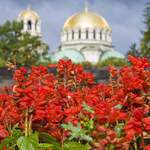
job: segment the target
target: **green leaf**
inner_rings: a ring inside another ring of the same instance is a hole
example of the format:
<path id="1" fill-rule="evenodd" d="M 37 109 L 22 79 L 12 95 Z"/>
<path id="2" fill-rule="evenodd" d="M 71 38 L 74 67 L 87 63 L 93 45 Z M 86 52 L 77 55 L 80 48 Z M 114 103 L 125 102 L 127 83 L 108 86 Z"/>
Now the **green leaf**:
<path id="1" fill-rule="evenodd" d="M 40 143 L 39 146 L 41 148 L 52 148 L 54 146 L 52 144 L 44 143 Z"/>
<path id="2" fill-rule="evenodd" d="M 14 138 L 14 137 L 9 136 L 4 139 L 2 141 L 0 145 L 0 150 L 3 150 L 4 147 L 11 142 Z"/>
<path id="3" fill-rule="evenodd" d="M 23 136 L 18 139 L 17 142 L 17 146 L 18 146 L 20 150 L 38 150 L 39 143 L 38 139 L 38 135 L 35 133 L 36 134 L 31 134 L 31 135 L 27 137 Z"/>
<path id="4" fill-rule="evenodd" d="M 59 141 L 57 141 L 54 137 L 47 133 L 42 132 L 38 132 L 39 137 L 45 142 L 49 144 L 52 144 L 53 145 L 53 149 L 56 150 L 61 150 L 62 148 L 61 147 L 61 143 L 60 145 Z"/>
<path id="5" fill-rule="evenodd" d="M 106 134 L 102 134 L 104 135 L 98 135 L 99 138 L 106 138 Z"/>
<path id="6" fill-rule="evenodd" d="M 17 128 L 18 128 L 19 124 L 20 123 L 16 123 L 13 127 L 13 130 Z"/>
<path id="7" fill-rule="evenodd" d="M 124 124 L 125 123 L 120 123 L 116 125 L 114 129 L 114 130 L 117 134 L 118 137 L 121 137 L 122 135 Z"/>
<path id="8" fill-rule="evenodd" d="M 75 138 L 76 139 L 78 139 L 80 136 L 82 132 L 82 130 L 79 122 L 77 126 L 78 127 L 73 126 L 71 122 L 69 122 L 67 126 L 67 124 L 63 124 L 62 127 L 71 131 L 73 131 L 71 133 L 71 137 L 70 135 L 69 140 L 71 140 Z"/>
<path id="9" fill-rule="evenodd" d="M 16 150 L 16 148 L 15 148 L 17 144 L 15 144 L 10 147 L 8 148 L 11 150 Z"/>
<path id="10" fill-rule="evenodd" d="M 105 126 L 107 129 L 109 127 L 109 123 L 105 123 L 104 127 Z"/>
<path id="11" fill-rule="evenodd" d="M 114 150 L 115 147 L 112 143 L 109 147 L 109 150 Z"/>
<path id="12" fill-rule="evenodd" d="M 90 142 L 94 141 L 93 140 L 93 138 L 89 135 L 87 135 L 84 133 L 80 135 L 80 140 L 84 140 Z"/>
<path id="13" fill-rule="evenodd" d="M 77 124 L 77 127 L 73 126 L 71 122 L 68 122 L 68 124 L 63 124 L 61 125 L 62 127 L 71 131 L 71 137 L 70 135 L 69 140 L 75 139 L 79 139 L 84 140 L 89 142 L 93 141 L 92 137 L 91 136 L 86 134 L 87 132 L 87 130 L 82 129 L 80 123 Z"/>
<path id="14" fill-rule="evenodd" d="M 15 129 L 19 126 L 17 124 L 13 126 L 12 131 L 13 136 L 9 136 L 2 140 L 1 144 L 0 145 L 0 150 L 4 150 L 3 149 L 6 145 L 10 147 L 13 147 L 11 148 L 12 150 L 14 145 L 16 145 L 18 138 L 19 138 L 24 135 L 23 131 L 19 130 L 21 129 Z"/>
<path id="15" fill-rule="evenodd" d="M 64 149 L 67 150 L 78 150 L 76 149 L 81 150 L 90 150 L 90 145 L 88 143 L 85 145 L 82 144 L 77 142 L 69 142 L 64 144 Z"/>
<path id="16" fill-rule="evenodd" d="M 118 104 L 113 108 L 115 108 L 118 109 L 116 108 L 121 109 L 122 107 L 122 105 Z"/>
<path id="17" fill-rule="evenodd" d="M 84 101 L 82 107 L 83 105 L 84 109 L 91 113 L 95 113 L 94 112 L 93 108 L 89 106 L 88 106 Z"/>

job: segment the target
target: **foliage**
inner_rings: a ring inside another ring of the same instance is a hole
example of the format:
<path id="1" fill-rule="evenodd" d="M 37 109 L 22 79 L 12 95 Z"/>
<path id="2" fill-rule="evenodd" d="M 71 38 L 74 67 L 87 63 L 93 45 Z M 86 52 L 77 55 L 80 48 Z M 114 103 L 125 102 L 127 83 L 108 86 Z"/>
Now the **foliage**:
<path id="1" fill-rule="evenodd" d="M 80 143 L 74 142 L 67 142 L 69 143 L 65 143 L 64 146 L 64 150 L 77 150 L 75 149 L 82 150 L 90 150 L 90 147 L 88 143 L 84 145 Z"/>
<path id="2" fill-rule="evenodd" d="M 107 66 L 112 65 L 117 67 L 118 66 L 128 65 L 128 63 L 126 59 L 113 57 L 109 57 L 109 58 L 97 64 L 97 66 L 102 66 L 100 67 L 105 66 Z"/>
<path id="3" fill-rule="evenodd" d="M 17 64 L 21 66 L 22 65 L 28 66 L 35 65 L 39 65 L 40 61 L 40 57 L 43 56 L 43 57 L 47 54 L 48 46 L 44 43 L 41 41 L 40 37 L 36 36 L 31 36 L 28 32 L 24 33 L 22 33 L 22 27 L 23 25 L 21 23 L 13 21 L 14 22 L 11 22 L 7 21 L 4 25 L 0 26 L 0 59 L 6 61 L 4 62 L 8 61 L 12 62 L 13 60 L 14 55 L 16 56 L 17 60 Z M 0 65 L 4 65 L 3 63 L 1 64 L 0 62 Z"/>
<path id="4" fill-rule="evenodd" d="M 130 48 L 128 52 L 127 51 L 127 56 L 130 55 L 135 57 L 139 57 L 140 56 L 140 52 L 137 48 L 137 44 L 135 43 L 134 43 L 128 48 Z"/>
<path id="5" fill-rule="evenodd" d="M 128 61 L 127 60 L 127 59 L 112 57 L 110 57 L 105 60 L 101 62 L 96 63 L 98 64 L 93 64 L 89 62 L 84 62 L 81 64 L 79 64 L 85 67 L 95 67 L 93 68 L 104 67 L 111 65 L 110 64 L 117 67 L 125 65 L 130 65 Z"/>
<path id="6" fill-rule="evenodd" d="M 68 140 L 74 140 L 72 139 L 82 140 L 90 142 L 93 141 L 92 137 L 91 137 L 85 133 L 89 131 L 87 131 L 81 128 L 80 122 L 79 124 L 78 122 L 77 127 L 73 126 L 71 122 L 67 123 L 69 124 L 62 124 L 62 127 L 71 131 L 71 135 Z"/>
<path id="7" fill-rule="evenodd" d="M 0 66 L 5 66 L 5 60 L 4 59 L 0 57 Z"/>
<path id="8" fill-rule="evenodd" d="M 14 124 L 14 126 L 11 130 L 11 134 L 10 132 L 11 135 L 6 137 L 1 143 L 0 146 L 0 150 L 4 150 L 2 149 L 7 145 L 9 145 L 7 146 L 12 148 L 10 149 L 15 149 L 17 142 L 18 138 L 24 135 L 24 133 L 19 129 L 17 129 L 18 125 L 17 123 L 15 126 Z"/>
<path id="9" fill-rule="evenodd" d="M 140 49 L 137 49 L 136 45 L 137 47 L 137 45 L 138 44 L 134 43 L 130 46 L 130 48 L 127 54 L 127 55 L 131 55 L 135 57 L 141 57 L 150 58 L 150 3 L 147 3 L 146 6 L 144 14 L 144 22 L 146 27 L 145 31 L 141 31 L 142 35 L 142 38 L 140 42 Z"/>
<path id="10" fill-rule="evenodd" d="M 110 80 L 108 84 L 100 84 L 95 86 L 94 78 L 92 73 L 83 72 L 83 67 L 78 65 L 72 64 L 71 60 L 60 60 L 58 64 L 50 65 L 48 67 L 57 67 L 57 72 L 56 76 L 48 72 L 48 69 L 42 65 L 39 67 L 34 67 L 29 71 L 22 67 L 17 70 L 15 66 L 14 75 L 15 82 L 10 88 L 6 87 L 0 90 L 0 140 L 1 142 L 0 147 L 5 150 L 14 148 L 37 150 L 43 149 L 62 150 L 72 150 L 76 148 L 84 150 L 94 149 L 101 150 L 128 150 L 133 149 L 137 150 L 140 148 L 148 150 L 149 146 L 146 141 L 150 132 L 150 68 L 150 64 L 146 58 L 136 58 L 128 55 L 128 59 L 131 61 L 132 67 L 123 66 L 119 70 L 110 65 L 108 69 L 110 72 Z"/>
<path id="11" fill-rule="evenodd" d="M 144 57 L 149 58 L 150 56 L 150 3 L 147 3 L 147 7 L 145 9 L 145 15 L 144 13 L 145 21 L 144 22 L 146 26 L 146 30 L 144 31 L 142 31 L 143 37 L 141 41 L 141 56 Z"/>
<path id="12" fill-rule="evenodd" d="M 61 143 L 59 141 L 49 134 L 44 132 L 39 132 L 38 134 L 41 140 L 45 142 L 46 143 L 53 145 L 52 148 L 55 150 L 62 150 Z"/>
<path id="13" fill-rule="evenodd" d="M 81 65 L 84 67 L 95 67 L 97 66 L 87 61 L 85 61 L 80 64 Z"/>

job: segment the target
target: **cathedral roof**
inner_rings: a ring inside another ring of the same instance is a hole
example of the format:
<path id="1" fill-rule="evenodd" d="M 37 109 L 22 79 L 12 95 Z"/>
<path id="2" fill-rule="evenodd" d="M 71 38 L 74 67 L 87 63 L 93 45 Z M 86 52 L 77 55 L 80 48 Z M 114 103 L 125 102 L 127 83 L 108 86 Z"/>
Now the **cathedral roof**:
<path id="1" fill-rule="evenodd" d="M 29 6 L 28 6 L 26 10 L 21 12 L 18 16 L 18 19 L 22 19 L 25 18 L 23 19 L 28 18 L 34 18 L 35 20 L 40 18 L 39 17 L 37 13 L 31 10 Z"/>
<path id="2" fill-rule="evenodd" d="M 103 50 L 101 48 L 94 45 L 89 45 L 82 47 L 80 50 L 81 52 L 87 50 L 92 50 L 101 51 L 102 53 Z"/>
<path id="3" fill-rule="evenodd" d="M 124 55 L 119 52 L 115 50 L 108 50 L 110 51 L 106 51 L 100 55 L 100 62 L 102 62 L 109 58 L 113 57 L 118 58 L 122 58 L 123 59 L 126 57 Z"/>
<path id="4" fill-rule="evenodd" d="M 51 58 L 52 62 L 58 62 L 60 58 L 61 59 L 70 59 L 73 61 L 71 62 L 77 63 L 81 63 L 85 61 L 84 57 L 79 51 L 72 49 L 68 49 L 64 50 L 56 51 L 52 56 L 51 54 Z"/>
<path id="5" fill-rule="evenodd" d="M 88 7 L 86 7 L 84 12 L 78 13 L 70 17 L 65 23 L 63 29 L 66 30 L 64 29 L 75 28 L 103 28 L 101 29 L 111 30 L 108 24 L 105 19 L 101 16 L 98 15 L 98 14 L 91 12 L 88 11 Z"/>

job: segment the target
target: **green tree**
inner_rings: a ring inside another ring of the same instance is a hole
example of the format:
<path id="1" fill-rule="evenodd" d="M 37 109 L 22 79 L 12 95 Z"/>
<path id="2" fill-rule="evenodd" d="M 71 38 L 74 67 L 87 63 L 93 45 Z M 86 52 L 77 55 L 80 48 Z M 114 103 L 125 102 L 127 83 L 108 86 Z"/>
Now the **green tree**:
<path id="1" fill-rule="evenodd" d="M 117 67 L 118 66 L 129 65 L 126 59 L 124 58 L 108 57 L 110 58 L 108 58 L 105 60 L 97 64 L 97 66 L 102 67 L 112 65 Z"/>
<path id="2" fill-rule="evenodd" d="M 135 57 L 139 57 L 140 56 L 140 52 L 137 48 L 137 44 L 135 43 L 134 43 L 128 48 L 130 48 L 128 52 L 127 51 L 127 56 L 130 55 L 134 56 Z"/>
<path id="3" fill-rule="evenodd" d="M 146 7 L 144 11 L 144 22 L 146 26 L 146 27 L 145 31 L 141 31 L 141 32 L 143 36 L 143 37 L 140 42 L 140 48 L 138 51 L 136 43 L 133 43 L 130 47 L 129 52 L 128 50 L 127 55 L 131 55 L 137 57 L 143 57 L 150 58 L 150 3 L 146 3 Z"/>
<path id="4" fill-rule="evenodd" d="M 8 61 L 12 62 L 13 61 L 13 57 L 16 56 L 17 61 L 17 65 L 31 66 L 32 65 L 39 65 L 41 56 L 44 57 L 48 52 L 48 46 L 41 40 L 39 36 L 31 36 L 28 32 L 24 33 L 22 33 L 22 30 L 23 26 L 21 23 L 14 21 L 13 22 L 7 21 L 4 25 L 0 26 L 0 59 L 3 63 L 3 61 Z"/>
<path id="5" fill-rule="evenodd" d="M 145 19 L 144 22 L 146 26 L 146 30 L 144 31 L 142 31 L 143 37 L 141 41 L 141 56 L 144 57 L 150 58 L 150 3 L 145 4 L 148 6 L 145 8 L 145 12 L 144 15 Z"/>

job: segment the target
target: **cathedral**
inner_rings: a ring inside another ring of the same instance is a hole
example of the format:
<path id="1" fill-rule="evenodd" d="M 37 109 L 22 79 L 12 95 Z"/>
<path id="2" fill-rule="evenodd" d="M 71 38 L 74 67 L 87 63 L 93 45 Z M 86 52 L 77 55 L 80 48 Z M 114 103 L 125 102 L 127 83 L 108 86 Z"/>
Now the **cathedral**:
<path id="1" fill-rule="evenodd" d="M 108 57 L 124 58 L 124 55 L 115 50 L 113 45 L 112 44 L 112 31 L 109 25 L 105 19 L 101 16 L 95 13 L 88 11 L 88 4 L 85 5 L 85 10 L 82 12 L 77 13 L 73 15 L 69 18 L 66 21 L 61 31 L 61 38 L 60 36 L 61 41 L 60 45 L 57 50 L 52 53 L 52 54 L 48 56 L 50 57 L 52 62 L 54 63 L 59 61 L 59 59 L 70 59 L 75 63 L 89 62 L 93 64 L 96 64 L 105 61 Z M 31 10 L 28 6 L 27 9 L 19 14 L 17 20 L 18 21 L 23 23 L 23 28 L 22 32 L 29 32 L 31 35 L 36 36 L 41 36 L 41 22 L 40 18 L 37 13 Z"/>

